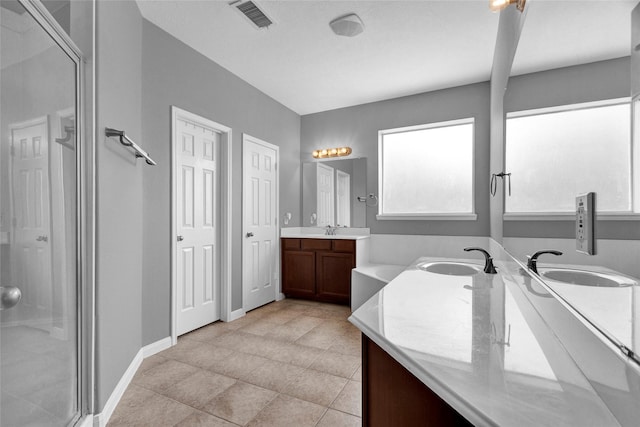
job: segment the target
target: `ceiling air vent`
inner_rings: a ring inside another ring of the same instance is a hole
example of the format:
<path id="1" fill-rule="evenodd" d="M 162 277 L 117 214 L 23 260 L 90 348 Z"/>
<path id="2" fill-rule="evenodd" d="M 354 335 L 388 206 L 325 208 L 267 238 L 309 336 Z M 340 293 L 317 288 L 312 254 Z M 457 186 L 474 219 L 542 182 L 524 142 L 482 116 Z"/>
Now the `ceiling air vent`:
<path id="1" fill-rule="evenodd" d="M 253 24 L 257 29 L 266 28 L 273 24 L 273 20 L 268 17 L 258 6 L 254 1 L 248 0 L 243 1 L 241 0 L 233 1 L 228 4 L 235 8 Z"/>

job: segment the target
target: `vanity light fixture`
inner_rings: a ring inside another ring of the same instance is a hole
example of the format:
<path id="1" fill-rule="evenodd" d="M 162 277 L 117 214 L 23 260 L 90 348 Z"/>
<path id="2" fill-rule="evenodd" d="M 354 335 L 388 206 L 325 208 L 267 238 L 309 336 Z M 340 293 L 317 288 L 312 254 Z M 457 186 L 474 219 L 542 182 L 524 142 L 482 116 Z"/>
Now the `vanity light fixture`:
<path id="1" fill-rule="evenodd" d="M 352 149 L 349 147 L 341 147 L 339 148 L 334 148 L 314 150 L 311 155 L 315 158 L 336 157 L 351 155 Z"/>
<path id="2" fill-rule="evenodd" d="M 511 4 L 516 4 L 516 8 L 521 12 L 523 12 L 525 6 L 526 0 L 489 0 L 489 7 L 491 11 L 496 12 L 506 8 Z"/>

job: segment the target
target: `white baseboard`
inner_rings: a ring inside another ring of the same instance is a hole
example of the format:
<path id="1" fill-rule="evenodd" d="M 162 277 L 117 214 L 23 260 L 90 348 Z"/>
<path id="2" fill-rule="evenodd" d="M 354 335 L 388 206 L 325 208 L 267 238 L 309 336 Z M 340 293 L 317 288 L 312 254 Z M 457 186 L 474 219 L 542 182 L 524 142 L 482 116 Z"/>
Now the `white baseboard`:
<path id="1" fill-rule="evenodd" d="M 230 314 L 230 318 L 228 320 L 229 322 L 235 320 L 236 320 L 246 315 L 245 311 L 243 309 L 239 309 L 234 311 L 233 310 Z"/>
<path id="2" fill-rule="evenodd" d="M 172 341 L 171 337 L 167 337 L 143 347 L 142 352 L 143 350 L 143 359 L 151 356 L 171 347 L 172 345 Z"/>
<path id="3" fill-rule="evenodd" d="M 102 412 L 94 416 L 94 427 L 105 427 L 113 413 L 116 407 L 134 376 L 143 360 L 143 349 L 140 349 L 114 389 L 102 410 Z"/>
<path id="4" fill-rule="evenodd" d="M 171 336 L 150 344 L 140 349 L 114 389 L 106 403 L 101 413 L 95 415 L 93 419 L 93 427 L 105 427 L 138 369 L 145 358 L 155 354 L 167 348 L 171 347 Z"/>
<path id="5" fill-rule="evenodd" d="M 276 301 L 278 301 L 282 300 L 286 298 L 284 294 L 282 293 L 278 293 L 276 297 Z"/>
<path id="6" fill-rule="evenodd" d="M 92 414 L 89 414 L 79 421 L 75 426 L 76 427 L 93 427 L 94 425 L 94 418 Z"/>

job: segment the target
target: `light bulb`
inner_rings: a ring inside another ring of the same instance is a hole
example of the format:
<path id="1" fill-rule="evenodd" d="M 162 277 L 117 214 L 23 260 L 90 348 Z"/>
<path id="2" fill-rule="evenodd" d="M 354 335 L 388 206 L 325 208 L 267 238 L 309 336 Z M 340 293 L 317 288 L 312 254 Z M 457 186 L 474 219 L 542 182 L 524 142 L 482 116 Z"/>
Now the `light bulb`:
<path id="1" fill-rule="evenodd" d="M 337 149 L 336 148 L 332 148 L 330 152 L 331 157 L 332 156 L 336 156 L 338 153 Z"/>
<path id="2" fill-rule="evenodd" d="M 321 156 L 327 156 L 328 152 L 327 149 L 322 149 L 320 153 Z"/>
<path id="3" fill-rule="evenodd" d="M 314 158 L 318 158 L 320 154 L 318 150 L 314 150 L 312 154 L 312 155 Z"/>
<path id="4" fill-rule="evenodd" d="M 489 7 L 491 11 L 498 11 L 508 6 L 511 2 L 510 0 L 490 0 L 489 3 Z"/>

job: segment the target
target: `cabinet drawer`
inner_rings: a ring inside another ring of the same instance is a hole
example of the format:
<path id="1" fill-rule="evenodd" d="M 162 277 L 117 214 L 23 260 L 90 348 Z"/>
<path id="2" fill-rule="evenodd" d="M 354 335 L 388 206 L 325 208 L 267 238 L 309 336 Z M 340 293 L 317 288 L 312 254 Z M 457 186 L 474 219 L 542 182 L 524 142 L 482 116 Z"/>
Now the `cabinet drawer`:
<path id="1" fill-rule="evenodd" d="M 331 250 L 332 241 L 328 239 L 301 239 L 302 249 L 305 250 Z"/>
<path id="2" fill-rule="evenodd" d="M 283 249 L 288 250 L 299 250 L 301 246 L 301 239 L 297 239 L 283 238 L 282 241 L 282 245 Z"/>
<path id="3" fill-rule="evenodd" d="M 333 251 L 338 252 L 354 253 L 355 251 L 355 240 L 333 240 Z"/>

